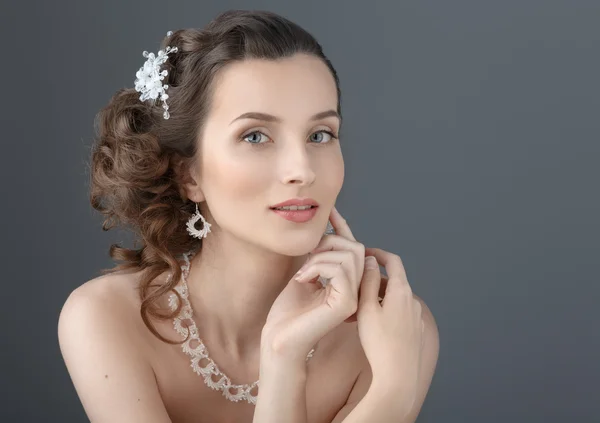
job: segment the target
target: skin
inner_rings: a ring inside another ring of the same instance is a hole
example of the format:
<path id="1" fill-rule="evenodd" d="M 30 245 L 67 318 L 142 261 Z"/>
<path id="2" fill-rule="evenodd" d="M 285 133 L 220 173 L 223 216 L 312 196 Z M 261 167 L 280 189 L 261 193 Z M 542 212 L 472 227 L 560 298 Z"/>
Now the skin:
<path id="1" fill-rule="evenodd" d="M 199 136 L 198 158 L 183 186 L 188 199 L 200 203 L 200 211 L 212 226 L 201 252 L 193 258 L 188 281 L 190 300 L 201 336 L 215 362 L 236 383 L 253 383 L 265 366 L 260 335 L 273 302 L 309 257 L 309 252 L 321 242 L 330 213 L 343 184 L 344 166 L 340 140 L 319 131 L 329 131 L 337 137 L 341 121 L 333 115 L 311 121 L 314 114 L 336 109 L 337 97 L 334 80 L 326 66 L 315 57 L 299 55 L 277 61 L 249 60 L 229 66 L 221 73 L 206 126 Z M 89 280 L 72 292 L 62 309 L 58 329 L 61 353 L 89 419 L 95 422 L 252 422 L 256 406 L 244 402 L 232 403 L 210 388 L 191 370 L 189 359 L 178 345 L 167 345 L 148 332 L 139 315 L 140 303 L 136 289 L 141 274 L 122 272 Z M 415 401 L 403 420 L 397 420 L 396 408 L 389 405 L 399 402 L 398 394 L 386 387 L 373 389 L 371 368 L 363 350 L 356 321 L 339 324 L 319 341 L 318 350 L 305 368 L 290 368 L 279 381 L 282 372 L 270 372 L 264 386 L 261 372 L 261 394 L 275 398 L 278 390 L 297 394 L 306 413 L 302 421 L 313 423 L 339 423 L 354 409 L 354 421 L 362 421 L 362 416 L 373 416 L 374 410 L 383 410 L 380 421 L 414 421 L 427 392 L 437 360 L 438 341 L 437 326 L 427 306 L 415 296 L 422 306 L 425 328 Z M 312 221 L 300 224 L 286 221 L 268 208 L 273 204 L 295 197 L 312 197 L 321 205 Z M 170 321 L 155 323 L 160 333 L 173 340 L 180 340 Z M 247 112 L 267 113 L 278 118 L 279 122 L 254 119 L 233 120 Z"/>
<path id="2" fill-rule="evenodd" d="M 340 141 L 321 131 L 329 131 L 337 137 L 340 126 L 339 118 L 332 116 L 312 121 L 311 117 L 317 113 L 336 110 L 337 98 L 334 80 L 326 66 L 319 60 L 306 54 L 278 61 L 252 60 L 233 64 L 221 74 L 213 104 L 200 140 L 197 159 L 200 163 L 190 170 L 190 180 L 184 184 L 188 198 L 201 204 L 200 211 L 211 224 L 211 233 L 205 238 L 202 251 L 192 264 L 188 281 L 192 307 L 206 323 L 202 334 L 214 344 L 226 346 L 233 360 L 251 359 L 259 344 L 261 331 L 271 305 L 286 284 L 308 257 L 308 252 L 318 244 L 326 228 L 328 217 L 343 184 L 344 164 Z M 285 220 L 271 210 L 270 206 L 294 197 L 311 197 L 320 204 L 316 216 L 308 222 L 300 224 Z M 256 119 L 235 119 L 248 112 L 259 112 L 276 116 L 282 122 L 268 122 Z"/>

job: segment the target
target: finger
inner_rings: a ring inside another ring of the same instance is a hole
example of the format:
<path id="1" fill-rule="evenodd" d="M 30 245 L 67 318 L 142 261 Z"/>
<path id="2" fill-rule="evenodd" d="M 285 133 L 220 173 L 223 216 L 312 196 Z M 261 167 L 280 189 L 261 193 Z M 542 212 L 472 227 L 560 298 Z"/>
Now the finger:
<path id="1" fill-rule="evenodd" d="M 385 292 L 387 287 L 387 276 L 386 276 L 382 274 L 380 276 L 380 283 L 378 295 L 378 300 L 380 304 L 383 302 L 385 296 Z M 361 295 L 359 291 L 359 300 Z M 381 270 L 380 268 L 380 272 L 381 274 Z"/>
<path id="2" fill-rule="evenodd" d="M 383 301 L 385 296 L 385 292 L 387 285 L 387 278 L 385 275 L 381 275 L 380 282 L 380 284 L 378 296 L 378 301 L 380 305 L 383 305 Z M 349 323 L 356 321 L 357 321 L 357 313 L 355 313 L 347 319 L 345 321 Z M 361 293 L 359 290 L 359 294 L 358 301 L 360 305 L 361 303 Z M 362 286 L 362 281 L 361 284 Z"/>
<path id="3" fill-rule="evenodd" d="M 331 234 L 323 236 L 317 245 L 314 249 L 309 252 L 312 254 L 314 254 L 318 252 L 337 249 L 338 250 L 351 250 L 356 252 L 363 260 L 365 256 L 364 252 L 366 247 L 361 243 L 356 241 L 350 240 L 340 235 Z"/>
<path id="4" fill-rule="evenodd" d="M 309 253 L 310 257 L 307 261 L 308 263 L 314 255 L 315 257 L 322 252 L 339 250 L 350 251 L 354 253 L 355 257 L 354 261 L 355 265 L 355 273 L 357 281 L 361 279 L 364 266 L 365 249 L 364 245 L 358 242 L 349 240 L 339 235 L 328 235 L 323 237 L 317 246 Z"/>
<path id="5" fill-rule="evenodd" d="M 343 237 L 354 241 L 356 240 L 352 232 L 345 219 L 341 215 L 334 205 L 330 214 L 330 221 L 337 235 L 343 236 Z"/>
<path id="6" fill-rule="evenodd" d="M 378 296 L 378 301 L 382 306 L 385 296 L 385 292 L 387 285 L 387 278 L 383 275 L 381 275 Z M 360 293 L 359 291 L 359 301 L 360 299 Z"/>
<path id="7" fill-rule="evenodd" d="M 401 258 L 397 255 L 378 248 L 365 248 L 365 254 L 374 256 L 377 260 L 379 264 L 385 267 L 388 279 L 387 283 L 387 287 L 385 292 L 386 296 L 392 293 L 404 292 L 406 290 L 412 291 L 407 279 L 406 273 Z"/>
<path id="8" fill-rule="evenodd" d="M 358 300 L 358 288 L 352 285 L 345 270 L 341 264 L 322 262 L 324 263 L 314 263 L 310 266 L 298 277 L 297 281 L 303 283 L 310 281 L 314 282 L 315 278 L 319 276 L 330 280 L 327 286 L 332 288 L 330 294 L 334 296 L 334 301 L 344 303 L 347 305 L 353 305 L 356 309 Z M 352 312 L 356 311 L 355 308 Z"/>
<path id="9" fill-rule="evenodd" d="M 374 305 L 380 305 L 378 300 L 381 280 L 379 266 L 374 256 L 367 256 L 365 259 L 365 267 L 362 279 L 360 285 L 360 289 L 359 308 L 370 307 Z"/>
<path id="10" fill-rule="evenodd" d="M 354 252 L 347 250 L 341 250 L 327 251 L 311 256 L 307 262 L 302 266 L 296 274 L 295 277 L 300 275 L 310 266 L 315 263 L 336 263 L 341 264 L 344 268 L 351 281 L 354 285 L 358 285 L 359 277 L 357 274 L 356 256 Z"/>

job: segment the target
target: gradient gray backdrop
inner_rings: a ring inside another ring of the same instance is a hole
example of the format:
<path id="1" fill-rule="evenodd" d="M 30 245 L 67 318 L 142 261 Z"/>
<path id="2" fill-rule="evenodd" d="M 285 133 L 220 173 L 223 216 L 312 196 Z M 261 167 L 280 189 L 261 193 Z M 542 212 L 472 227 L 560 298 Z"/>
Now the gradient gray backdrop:
<path id="1" fill-rule="evenodd" d="M 345 123 L 342 142 L 347 176 L 337 204 L 361 243 L 395 252 L 403 258 L 413 290 L 426 301 L 438 322 L 441 346 L 438 367 L 418 423 L 600 422 L 600 365 L 598 261 L 600 154 L 600 1 L 294 1 L 73 1 L 3 2 L 0 10 L 2 39 L 1 62 L 2 183 L 2 327 L 1 422 L 87 422 L 60 355 L 56 330 L 59 311 L 70 291 L 112 264 L 106 251 L 112 241 L 131 245 L 128 232 L 102 233 L 100 217 L 89 207 L 87 164 L 95 114 L 118 88 L 132 86 L 144 50 L 155 51 L 167 30 L 203 26 L 218 13 L 229 8 L 267 9 L 283 14 L 308 29 L 318 39 L 340 73 Z"/>

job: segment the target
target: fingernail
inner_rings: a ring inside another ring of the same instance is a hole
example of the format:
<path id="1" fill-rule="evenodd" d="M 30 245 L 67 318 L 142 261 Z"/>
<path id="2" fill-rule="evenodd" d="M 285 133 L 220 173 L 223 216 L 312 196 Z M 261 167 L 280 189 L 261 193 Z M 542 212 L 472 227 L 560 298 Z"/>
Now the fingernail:
<path id="1" fill-rule="evenodd" d="M 370 268 L 373 269 L 378 267 L 378 264 L 376 258 L 373 256 L 367 256 L 365 259 L 365 264 L 366 268 Z"/>

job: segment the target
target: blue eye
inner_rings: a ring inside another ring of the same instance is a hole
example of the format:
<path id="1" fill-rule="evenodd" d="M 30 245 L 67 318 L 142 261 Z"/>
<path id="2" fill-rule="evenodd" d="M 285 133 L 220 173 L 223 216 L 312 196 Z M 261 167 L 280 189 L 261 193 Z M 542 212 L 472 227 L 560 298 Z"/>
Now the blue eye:
<path id="1" fill-rule="evenodd" d="M 257 135 L 259 136 L 263 135 L 262 136 L 266 137 L 266 135 L 259 131 L 255 131 L 243 136 L 244 141 L 245 140 L 247 140 L 247 138 Z M 254 142 L 250 142 L 250 144 L 258 144 L 260 143 Z"/>
<path id="2" fill-rule="evenodd" d="M 317 141 L 316 144 L 325 144 L 329 143 L 333 139 L 338 139 L 332 132 L 325 130 L 321 130 L 311 134 L 311 140 L 315 140 L 312 136 L 321 134 L 321 137 L 317 137 Z M 269 137 L 259 131 L 254 131 L 242 136 L 242 140 L 246 141 L 254 146 L 262 146 L 267 143 L 249 141 L 248 139 L 252 137 L 256 140 L 256 136 L 258 136 L 260 142 L 260 136 L 263 136 L 267 138 Z M 329 140 L 323 142 L 323 134 L 329 135 Z"/>
<path id="3" fill-rule="evenodd" d="M 325 130 L 321 130 L 321 131 L 316 132 L 311 135 L 322 135 L 321 138 L 322 140 L 324 134 L 330 137 L 330 139 L 332 139 L 336 137 L 330 132 Z M 323 144 L 327 142 L 318 142 L 319 144 Z"/>

